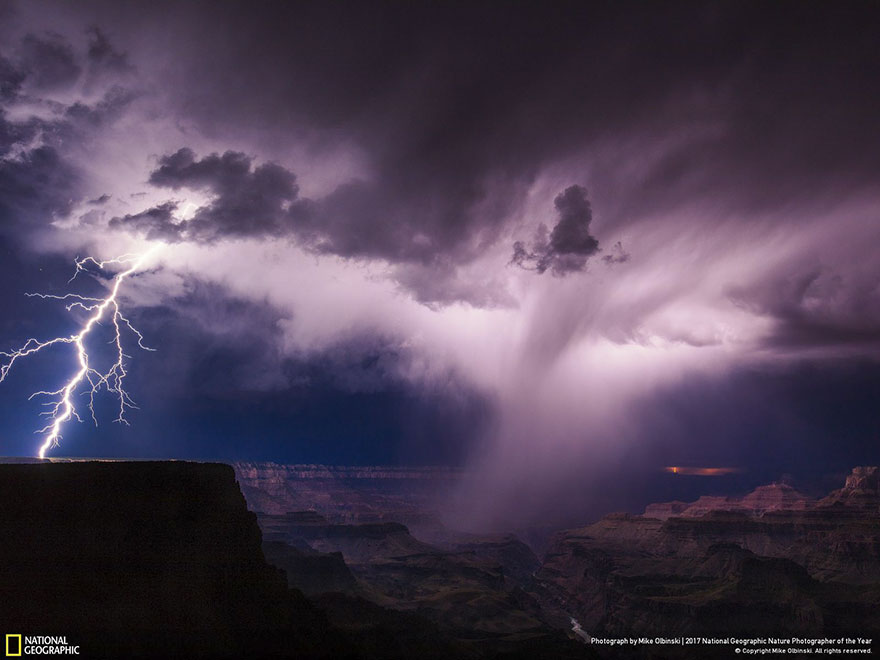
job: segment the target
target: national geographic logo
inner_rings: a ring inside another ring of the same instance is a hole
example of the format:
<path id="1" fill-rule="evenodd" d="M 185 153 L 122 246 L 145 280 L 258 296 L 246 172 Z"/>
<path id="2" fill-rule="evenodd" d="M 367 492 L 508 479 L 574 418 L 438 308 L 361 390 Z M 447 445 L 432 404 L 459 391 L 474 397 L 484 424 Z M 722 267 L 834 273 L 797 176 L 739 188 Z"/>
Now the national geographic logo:
<path id="1" fill-rule="evenodd" d="M 38 655 L 80 655 L 80 646 L 69 644 L 65 636 L 24 636 L 20 634 L 6 634 L 5 643 L 5 651 L 6 657 L 14 657 Z"/>
<path id="2" fill-rule="evenodd" d="M 18 634 L 6 634 L 5 651 L 6 657 L 16 657 L 22 655 L 21 648 L 22 650 L 22 635 Z"/>

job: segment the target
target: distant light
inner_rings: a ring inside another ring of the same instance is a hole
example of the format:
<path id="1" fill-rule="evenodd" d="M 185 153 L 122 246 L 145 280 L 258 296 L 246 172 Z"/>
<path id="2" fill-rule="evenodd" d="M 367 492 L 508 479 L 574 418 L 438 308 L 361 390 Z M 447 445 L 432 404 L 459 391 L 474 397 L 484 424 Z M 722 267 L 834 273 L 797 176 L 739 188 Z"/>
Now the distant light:
<path id="1" fill-rule="evenodd" d="M 664 471 L 674 474 L 693 476 L 720 476 L 742 472 L 741 468 L 731 467 L 692 467 L 670 466 L 664 468 Z"/>

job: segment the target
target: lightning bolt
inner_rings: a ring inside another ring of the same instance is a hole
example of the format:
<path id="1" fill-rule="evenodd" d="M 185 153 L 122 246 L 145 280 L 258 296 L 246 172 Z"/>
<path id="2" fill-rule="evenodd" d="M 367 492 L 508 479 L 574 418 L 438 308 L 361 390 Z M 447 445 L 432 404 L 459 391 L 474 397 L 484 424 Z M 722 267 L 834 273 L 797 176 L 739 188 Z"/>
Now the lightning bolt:
<path id="1" fill-rule="evenodd" d="M 42 404 L 48 408 L 40 414 L 48 418 L 48 423 L 35 433 L 46 434 L 38 452 L 40 459 L 44 458 L 47 451 L 59 445 L 62 427 L 72 418 L 82 421 L 72 398 L 79 389 L 83 388 L 82 394 L 88 397 L 88 408 L 93 421 L 97 425 L 94 407 L 96 394 L 103 389 L 116 395 L 118 402 L 118 415 L 115 421 L 127 425 L 125 411 L 137 407 L 123 386 L 126 375 L 125 358 L 130 358 L 123 350 L 123 331 L 133 334 L 140 349 L 152 351 L 144 342 L 144 337 L 120 311 L 119 292 L 124 280 L 142 267 L 155 248 L 141 255 L 129 254 L 105 261 L 98 261 L 91 257 L 75 260 L 76 270 L 68 284 L 91 265 L 102 271 L 109 266 L 124 267 L 113 278 L 108 295 L 104 298 L 88 297 L 70 293 L 64 295 L 26 294 L 30 297 L 65 301 L 67 310 L 79 309 L 89 314 L 78 333 L 42 341 L 30 337 L 19 349 L 10 352 L 0 351 L 0 356 L 7 358 L 0 368 L 0 384 L 4 381 L 16 362 L 52 346 L 71 343 L 75 348 L 79 368 L 62 387 L 54 391 L 39 391 L 32 394 L 29 399 L 40 396 L 49 397 L 49 402 Z M 91 332 L 106 317 L 110 321 L 115 335 L 110 343 L 114 345 L 115 361 L 105 371 L 92 367 L 85 342 Z"/>

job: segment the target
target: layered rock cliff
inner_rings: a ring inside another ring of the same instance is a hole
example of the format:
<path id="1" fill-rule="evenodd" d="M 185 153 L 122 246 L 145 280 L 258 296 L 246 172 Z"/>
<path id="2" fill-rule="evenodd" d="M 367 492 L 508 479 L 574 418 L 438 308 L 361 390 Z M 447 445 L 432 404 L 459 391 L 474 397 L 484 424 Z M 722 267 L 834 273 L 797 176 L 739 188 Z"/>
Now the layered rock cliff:
<path id="1" fill-rule="evenodd" d="M 343 467 L 263 463 L 238 463 L 233 465 L 251 509 L 256 512 L 265 537 L 264 550 L 271 562 L 287 571 L 289 584 L 318 597 L 318 602 L 332 608 L 331 618 L 353 631 L 362 629 L 350 614 L 360 607 L 367 617 L 370 606 L 393 608 L 404 616 L 422 616 L 477 656 L 503 654 L 507 657 L 593 657 L 592 651 L 549 627 L 540 615 L 540 606 L 522 588 L 539 564 L 530 548 L 509 534 L 486 537 L 456 533 L 442 526 L 434 508 L 437 502 L 460 478 L 460 471 L 444 468 Z"/>
<path id="2" fill-rule="evenodd" d="M 880 634 L 880 488 L 877 468 L 856 468 L 842 488 L 817 501 L 786 484 L 765 485 L 742 497 L 705 496 L 694 502 L 673 502 L 649 505 L 644 515 L 612 514 L 591 525 L 557 534 L 541 563 L 514 535 L 474 536 L 443 530 L 428 538 L 399 522 L 408 516 L 424 521 L 430 486 L 449 481 L 432 481 L 431 472 L 312 467 L 237 469 L 254 493 L 252 509 L 277 511 L 258 515 L 274 562 L 290 568 L 291 581 L 320 596 L 348 626 L 358 627 L 350 613 L 366 602 L 423 617 L 471 650 L 477 641 L 494 653 L 505 644 L 520 653 L 527 643 L 545 649 L 561 641 L 548 632 L 548 624 L 568 632 L 570 638 L 587 636 L 766 635 L 788 634 L 793 636 Z M 282 508 L 303 504 L 313 510 L 280 513 Z M 310 574 L 327 576 L 309 584 Z"/>
<path id="3" fill-rule="evenodd" d="M 753 516 L 758 516 L 771 511 L 802 511 L 813 507 L 815 503 L 814 499 L 797 491 L 788 484 L 775 483 L 768 485 L 760 486 L 746 496 L 740 498 L 725 496 L 703 496 L 693 503 L 687 503 L 678 501 L 650 504 L 645 508 L 645 516 L 664 520 L 671 517 L 700 517 L 711 511 L 737 511 Z"/>
<path id="4" fill-rule="evenodd" d="M 259 520 L 267 540 L 264 547 L 268 557 L 277 565 L 287 570 L 290 584 L 314 593 L 343 591 L 353 596 L 365 597 L 381 605 L 412 612 L 417 611 L 459 638 L 467 639 L 476 635 L 502 642 L 510 636 L 545 638 L 552 632 L 537 614 L 538 606 L 520 588 L 538 566 L 537 557 L 513 536 L 471 537 L 464 542 L 441 548 L 420 541 L 411 535 L 407 527 L 398 523 L 332 524 L 319 513 L 306 511 L 277 515 L 259 514 Z M 327 572 L 328 581 L 310 580 L 304 573 L 310 561 L 311 568 Z M 343 583 L 341 569 L 334 557 L 344 559 L 343 566 L 357 578 L 357 584 Z"/>
<path id="5" fill-rule="evenodd" d="M 880 493 L 877 482 L 878 468 L 856 468 L 842 489 L 817 502 L 780 483 L 763 487 L 744 497 L 701 498 L 694 503 L 675 502 L 648 506 L 645 515 L 612 514 L 589 526 L 557 534 L 531 588 L 547 613 L 563 626 L 573 617 L 589 633 L 608 636 L 643 635 L 733 634 L 814 636 L 818 634 L 854 635 L 858 630 L 880 632 Z"/>
<path id="6" fill-rule="evenodd" d="M 819 505 L 823 507 L 844 507 L 851 510 L 853 509 L 870 514 L 880 514 L 880 467 L 874 466 L 863 466 L 854 468 L 851 474 L 847 477 L 844 487 L 831 493 L 820 501 Z"/>
<path id="7" fill-rule="evenodd" d="M 647 547 L 682 556 L 703 552 L 711 545 L 718 542 L 735 543 L 760 555 L 790 559 L 804 566 L 813 577 L 822 580 L 832 580 L 858 584 L 876 582 L 880 573 L 880 472 L 877 467 L 855 467 L 843 487 L 817 501 L 784 484 L 763 485 L 744 497 L 702 497 L 690 504 L 678 502 L 648 505 L 644 517 L 629 518 L 623 526 L 607 518 L 595 527 L 608 539 L 627 536 Z M 660 525 L 650 519 L 665 522 Z"/>

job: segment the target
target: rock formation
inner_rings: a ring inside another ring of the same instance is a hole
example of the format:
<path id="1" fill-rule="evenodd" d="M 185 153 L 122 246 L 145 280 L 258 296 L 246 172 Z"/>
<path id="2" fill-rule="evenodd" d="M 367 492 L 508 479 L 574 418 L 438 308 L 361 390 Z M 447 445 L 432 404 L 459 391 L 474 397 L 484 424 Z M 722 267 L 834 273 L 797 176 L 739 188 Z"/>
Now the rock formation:
<path id="1" fill-rule="evenodd" d="M 513 536 L 471 537 L 441 548 L 420 541 L 412 536 L 406 526 L 395 522 L 352 524 L 334 524 L 313 510 L 276 515 L 259 514 L 258 518 L 267 540 L 264 546 L 267 556 L 276 565 L 287 570 L 290 584 L 314 594 L 338 591 L 367 598 L 381 605 L 405 611 L 419 612 L 453 634 L 464 638 L 478 634 L 502 642 L 510 636 L 542 638 L 552 633 L 537 613 L 539 606 L 520 589 L 540 564 L 529 548 Z M 330 567 L 334 557 L 344 559 L 342 566 L 357 578 L 357 584 L 344 583 L 338 588 L 342 575 L 340 566 Z M 327 573 L 329 581 L 322 583 L 302 573 L 308 561 L 316 569 Z"/>
<path id="2" fill-rule="evenodd" d="M 648 505 L 645 510 L 645 516 L 664 520 L 671 517 L 700 517 L 711 511 L 738 511 L 753 516 L 759 516 L 770 511 L 801 511 L 812 507 L 815 503 L 812 498 L 797 491 L 788 484 L 775 483 L 758 487 L 752 492 L 741 498 L 722 496 L 703 496 L 693 503 L 687 503 L 678 501 Z"/>
<path id="3" fill-rule="evenodd" d="M 854 635 L 859 630 L 880 632 L 880 497 L 877 468 L 855 468 L 843 488 L 817 502 L 780 483 L 759 488 L 744 497 L 704 497 L 691 504 L 675 502 L 647 506 L 645 515 L 612 514 L 589 526 L 557 534 L 530 589 L 557 625 L 567 625 L 573 617 L 586 632 L 607 636 L 714 634 L 778 635 L 785 633 L 797 636 Z"/>
<path id="4" fill-rule="evenodd" d="M 430 467 L 288 465 L 268 463 L 239 462 L 232 464 L 251 510 L 268 514 L 280 515 L 293 511 L 315 510 L 335 523 L 350 522 L 378 522 L 388 519 L 406 524 L 421 522 L 423 518 L 430 517 L 432 501 L 457 482 L 461 473 L 454 468 Z"/>
<path id="5" fill-rule="evenodd" d="M 834 491 L 820 501 L 818 505 L 826 507 L 834 507 L 840 505 L 850 509 L 855 509 L 869 513 L 880 514 L 880 467 L 873 466 L 869 467 L 862 466 L 854 468 L 851 474 L 847 477 L 844 487 Z"/>

